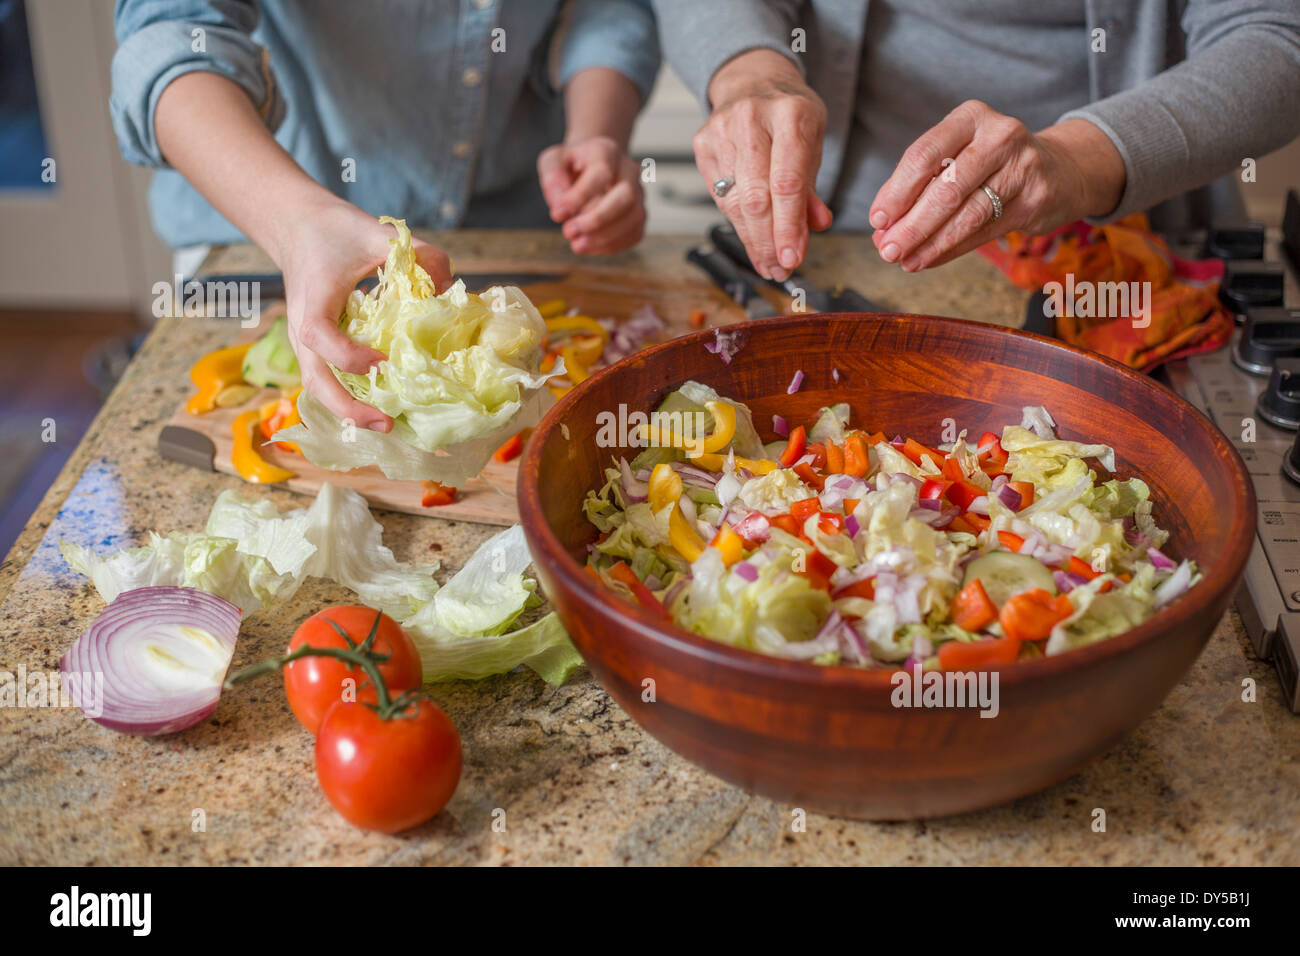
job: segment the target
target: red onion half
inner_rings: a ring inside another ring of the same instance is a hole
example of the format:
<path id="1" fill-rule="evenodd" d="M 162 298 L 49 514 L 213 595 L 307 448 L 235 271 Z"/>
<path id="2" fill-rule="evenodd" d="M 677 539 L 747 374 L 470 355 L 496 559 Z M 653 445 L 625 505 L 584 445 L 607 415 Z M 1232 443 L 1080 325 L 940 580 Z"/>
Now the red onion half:
<path id="1" fill-rule="evenodd" d="M 239 609 L 222 598 L 194 588 L 155 586 L 123 592 L 109 605 L 61 658 L 61 678 L 78 706 L 89 717 L 111 730 L 148 736 L 176 732 L 202 721 L 216 709 L 225 675 L 233 655 L 241 618 Z"/>

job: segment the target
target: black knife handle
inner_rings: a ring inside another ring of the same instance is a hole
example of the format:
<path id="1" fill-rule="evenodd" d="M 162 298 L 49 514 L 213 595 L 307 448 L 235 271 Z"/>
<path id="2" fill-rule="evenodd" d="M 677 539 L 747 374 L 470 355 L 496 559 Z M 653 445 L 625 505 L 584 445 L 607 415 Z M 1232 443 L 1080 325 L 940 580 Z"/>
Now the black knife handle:
<path id="1" fill-rule="evenodd" d="M 750 281 L 730 259 L 715 249 L 705 246 L 698 246 L 687 251 L 686 259 L 706 272 L 715 283 L 740 306 L 744 307 L 759 294 Z"/>
<path id="2" fill-rule="evenodd" d="M 785 281 L 765 280 L 759 276 L 753 266 L 743 242 L 740 239 L 733 226 L 728 223 L 711 226 L 708 235 L 712 243 L 741 269 L 753 274 L 755 278 L 767 282 L 785 291 L 792 296 L 797 295 L 801 280 L 797 273 L 792 273 Z"/>

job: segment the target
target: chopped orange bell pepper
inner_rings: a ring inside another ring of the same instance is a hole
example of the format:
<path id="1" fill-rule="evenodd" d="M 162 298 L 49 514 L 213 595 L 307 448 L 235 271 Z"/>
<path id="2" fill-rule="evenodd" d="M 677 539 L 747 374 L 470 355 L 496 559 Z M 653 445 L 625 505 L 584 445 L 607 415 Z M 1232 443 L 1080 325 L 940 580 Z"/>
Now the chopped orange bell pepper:
<path id="1" fill-rule="evenodd" d="M 499 462 L 505 463 L 510 461 L 517 457 L 521 454 L 524 443 L 524 431 L 516 434 L 509 439 L 494 452 L 493 458 Z"/>
<path id="2" fill-rule="evenodd" d="M 1035 499 L 1035 487 L 1033 483 L 1029 481 L 1010 481 L 1007 485 L 1021 495 L 1021 502 L 1019 511 L 1032 505 Z"/>
<path id="3" fill-rule="evenodd" d="M 965 631 L 976 632 L 981 631 L 998 619 L 998 609 L 988 596 L 980 580 L 976 578 L 968 584 L 954 597 L 951 608 L 953 622 Z"/>
<path id="4" fill-rule="evenodd" d="M 745 544 L 744 539 L 728 524 L 724 522 L 718 532 L 709 544 L 721 553 L 724 565 L 729 567 L 744 558 Z"/>
<path id="5" fill-rule="evenodd" d="M 999 618 L 1004 634 L 1008 637 L 1023 641 L 1037 641 L 1048 637 L 1055 625 L 1074 611 L 1067 595 L 1054 596 L 1044 589 L 1036 588 L 1013 596 L 1000 609 Z"/>
<path id="6" fill-rule="evenodd" d="M 966 671 L 986 669 L 996 665 L 1014 662 L 1019 653 L 1021 641 L 1010 637 L 1005 637 L 966 642 L 957 640 L 947 641 L 940 645 L 937 654 L 940 667 L 946 671 Z"/>
<path id="7" fill-rule="evenodd" d="M 844 443 L 844 460 L 843 473 L 855 477 L 864 477 L 869 469 L 870 463 L 868 447 L 862 435 L 854 433 L 848 436 Z"/>
<path id="8" fill-rule="evenodd" d="M 243 360 L 252 343 L 212 351 L 199 359 L 190 370 L 191 381 L 198 387 L 198 391 L 186 403 L 186 411 L 192 414 L 199 414 L 213 410 L 216 406 L 216 398 L 226 387 L 243 381 L 242 374 Z"/>

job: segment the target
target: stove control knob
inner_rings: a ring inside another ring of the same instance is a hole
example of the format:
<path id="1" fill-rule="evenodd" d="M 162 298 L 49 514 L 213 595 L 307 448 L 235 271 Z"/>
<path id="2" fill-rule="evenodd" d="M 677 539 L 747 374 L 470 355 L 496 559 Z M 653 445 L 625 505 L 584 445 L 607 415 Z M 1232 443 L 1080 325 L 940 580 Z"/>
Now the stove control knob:
<path id="1" fill-rule="evenodd" d="M 1260 394 L 1256 408 L 1258 415 L 1278 427 L 1288 430 L 1300 429 L 1300 358 L 1282 358 L 1275 361 L 1267 388 Z"/>
<path id="2" fill-rule="evenodd" d="M 1247 225 L 1211 229 L 1207 238 L 1205 251 L 1207 256 L 1227 260 L 1259 260 L 1263 258 L 1265 249 L 1265 227 L 1255 222 Z"/>
<path id="3" fill-rule="evenodd" d="M 1245 325 L 1231 354 L 1233 362 L 1242 369 L 1252 374 L 1268 376 L 1275 361 L 1281 358 L 1300 357 L 1300 310 L 1290 310 L 1279 308 L 1252 308 L 1247 310 Z"/>
<path id="4" fill-rule="evenodd" d="M 1237 316 L 1239 321 L 1250 307 L 1282 307 L 1284 303 L 1284 274 L 1282 266 L 1277 263 L 1245 262 L 1227 261 L 1219 292 L 1220 298 L 1224 305 Z"/>
<path id="5" fill-rule="evenodd" d="M 1300 436 L 1299 434 L 1282 461 L 1282 470 L 1285 476 L 1295 483 L 1300 484 Z"/>

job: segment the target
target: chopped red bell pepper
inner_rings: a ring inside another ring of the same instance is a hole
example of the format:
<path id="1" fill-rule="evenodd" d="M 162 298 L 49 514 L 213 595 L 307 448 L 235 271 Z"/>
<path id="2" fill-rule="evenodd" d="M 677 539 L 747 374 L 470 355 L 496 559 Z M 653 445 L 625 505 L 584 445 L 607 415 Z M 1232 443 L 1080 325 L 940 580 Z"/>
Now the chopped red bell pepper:
<path id="1" fill-rule="evenodd" d="M 819 512 L 820 508 L 820 503 L 817 497 L 810 497 L 793 503 L 790 507 L 790 515 L 798 522 L 800 531 L 809 517 Z"/>
<path id="2" fill-rule="evenodd" d="M 972 502 L 978 498 L 986 495 L 985 490 L 971 482 L 964 479 L 953 482 L 946 492 L 946 498 L 963 511 L 967 510 Z"/>
<path id="3" fill-rule="evenodd" d="M 779 460 L 781 467 L 786 468 L 792 467 L 805 453 L 807 448 L 807 435 L 805 426 L 801 425 L 791 431 L 789 435 L 787 445 Z"/>
<path id="4" fill-rule="evenodd" d="M 805 483 L 819 492 L 824 489 L 824 479 L 815 473 L 812 468 L 808 463 L 804 462 L 794 466 L 792 470 Z"/>
<path id="5" fill-rule="evenodd" d="M 851 597 L 863 598 L 874 601 L 874 578 L 868 578 L 842 587 L 831 594 L 834 600 Z"/>
<path id="6" fill-rule="evenodd" d="M 1092 580 L 1099 576 L 1100 573 L 1093 569 L 1088 563 L 1077 557 L 1072 555 L 1068 561 L 1066 569 L 1069 573 L 1075 574 L 1088 580 Z"/>
<path id="7" fill-rule="evenodd" d="M 919 493 L 919 498 L 932 500 L 942 498 L 953 483 L 952 481 L 934 478 L 929 478 L 924 481 Z"/>
<path id="8" fill-rule="evenodd" d="M 435 481 L 422 481 L 424 491 L 421 503 L 423 507 L 431 507 L 448 505 L 456 501 L 457 489 Z"/>
<path id="9" fill-rule="evenodd" d="M 629 588 L 637 601 L 642 607 L 665 619 L 670 619 L 670 615 L 663 605 L 649 588 L 642 582 L 625 562 L 620 561 L 611 566 L 609 570 L 612 577 Z"/>
<path id="10" fill-rule="evenodd" d="M 503 463 L 509 462 L 520 455 L 522 451 L 524 440 L 524 436 L 522 432 L 514 435 L 495 451 L 493 457 L 497 461 Z"/>
<path id="11" fill-rule="evenodd" d="M 999 531 L 998 536 L 999 540 L 1004 547 L 1013 552 L 1019 552 L 1024 543 L 1024 538 L 1019 535 L 1006 531 Z"/>
<path id="12" fill-rule="evenodd" d="M 819 531 L 823 534 L 837 534 L 842 532 L 844 528 L 844 515 L 830 512 L 820 512 L 817 526 Z"/>

